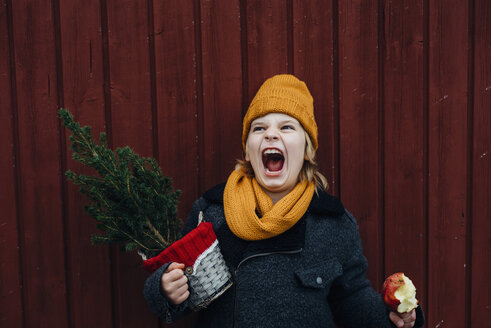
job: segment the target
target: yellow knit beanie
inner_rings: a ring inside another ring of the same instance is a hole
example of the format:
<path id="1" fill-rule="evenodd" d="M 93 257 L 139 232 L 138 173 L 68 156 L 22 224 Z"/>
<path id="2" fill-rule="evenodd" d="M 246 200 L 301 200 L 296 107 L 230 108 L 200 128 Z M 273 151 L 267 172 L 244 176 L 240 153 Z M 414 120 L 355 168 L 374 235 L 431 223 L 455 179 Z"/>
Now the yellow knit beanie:
<path id="1" fill-rule="evenodd" d="M 314 116 L 313 99 L 305 83 L 292 75 L 284 74 L 280 75 L 276 75 L 266 80 L 262 85 L 253 99 L 243 120 L 243 128 L 242 141 L 244 152 L 246 142 L 252 121 L 269 113 L 281 113 L 286 114 L 298 120 L 309 135 L 315 150 L 317 150 L 318 144 L 317 138 L 318 134 L 317 127 Z"/>

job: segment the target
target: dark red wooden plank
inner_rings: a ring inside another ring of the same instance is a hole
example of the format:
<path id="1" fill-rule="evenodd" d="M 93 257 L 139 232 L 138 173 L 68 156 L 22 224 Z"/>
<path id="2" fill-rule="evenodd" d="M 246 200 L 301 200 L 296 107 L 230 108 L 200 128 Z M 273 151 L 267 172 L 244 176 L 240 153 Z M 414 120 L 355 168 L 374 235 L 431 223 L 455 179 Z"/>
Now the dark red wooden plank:
<path id="1" fill-rule="evenodd" d="M 473 92 L 474 102 L 474 116 L 473 125 L 474 141 L 472 153 L 473 172 L 472 181 L 472 206 L 471 213 L 472 217 L 471 270 L 471 285 L 469 289 L 471 298 L 470 309 L 470 323 L 472 327 L 485 327 L 491 321 L 491 283 L 489 278 L 491 274 L 491 202 L 489 193 L 491 189 L 491 149 L 490 145 L 491 135 L 491 78 L 491 2 L 484 0 L 477 0 L 475 6 L 474 27 L 475 31 L 474 58 L 474 88 Z"/>
<path id="2" fill-rule="evenodd" d="M 197 131 L 197 105 L 199 96 L 196 91 L 200 89 L 201 77 L 196 74 L 200 67 L 200 53 L 196 51 L 196 43 L 195 34 L 199 29 L 199 7 L 193 7 L 193 3 L 175 0 L 171 1 L 159 1 L 154 3 L 154 24 L 155 58 L 159 153 L 159 160 L 165 174 L 173 178 L 175 188 L 182 190 L 178 213 L 181 218 L 185 219 L 194 201 L 198 196 L 198 167 L 203 162 L 201 157 L 198 164 Z M 176 323 L 168 325 L 163 322 L 162 326 L 177 327 L 194 327 L 195 316 L 189 316 Z M 200 174 L 206 175 L 207 171 Z"/>
<path id="3" fill-rule="evenodd" d="M 194 8 L 192 3 L 175 0 L 155 3 L 154 13 L 155 29 L 156 92 L 157 96 L 158 122 L 159 159 L 165 174 L 173 178 L 175 188 L 182 190 L 179 206 L 179 214 L 181 218 L 185 219 L 192 204 L 198 196 L 197 119 L 197 97 L 196 90 L 200 77 L 196 77 L 197 62 L 198 58 L 195 49 L 195 25 L 198 19 L 194 17 Z"/>
<path id="4" fill-rule="evenodd" d="M 460 1 L 430 1 L 429 6 L 429 129 L 428 133 L 429 143 L 429 237 L 428 248 L 429 254 L 428 307 L 430 327 L 450 323 L 455 327 L 465 327 L 465 293 L 455 291 L 463 291 L 466 285 L 465 269 L 466 257 L 466 237 L 467 179 L 468 152 L 467 147 L 467 109 L 468 45 L 468 3 Z"/>
<path id="5" fill-rule="evenodd" d="M 382 229 L 383 219 L 383 158 L 381 158 L 380 135 L 380 104 L 378 84 L 378 2 L 373 0 L 369 1 L 339 1 L 339 46 L 340 138 L 340 191 L 341 199 L 346 207 L 354 214 L 358 221 L 363 242 L 364 252 L 369 262 L 368 275 L 375 288 L 380 287 L 383 267 Z"/>
<path id="6" fill-rule="evenodd" d="M 334 86 L 334 73 L 337 63 L 337 59 L 334 55 L 334 35 L 337 31 L 334 22 L 331 2 L 318 0 L 314 1 L 305 1 L 295 0 L 293 4 L 293 36 L 294 72 L 296 76 L 305 81 L 314 99 L 315 114 L 319 133 L 319 149 L 317 153 L 317 161 L 321 171 L 329 181 L 329 192 L 337 196 L 339 179 L 338 173 L 339 165 L 338 147 L 339 131 L 337 123 L 339 117 L 338 106 L 338 93 Z"/>
<path id="7" fill-rule="evenodd" d="M 62 194 L 60 164 L 60 130 L 57 115 L 58 87 L 56 64 L 56 57 L 53 9 L 51 2 L 34 1 L 12 1 L 17 100 L 18 104 L 19 140 L 18 163 L 21 172 L 19 176 L 19 216 L 22 220 L 21 240 L 25 327 L 48 326 L 52 327 L 65 326 L 69 323 L 66 302 L 66 292 L 62 206 Z"/>
<path id="8" fill-rule="evenodd" d="M 100 1 L 60 1 L 60 16 L 64 95 L 64 106 L 68 108 L 82 125 L 90 125 L 95 137 L 104 129 L 104 115 L 103 72 Z M 66 198 L 67 202 L 66 238 L 67 242 L 67 270 L 69 303 L 72 327 L 112 327 L 111 276 L 109 250 L 108 246 L 93 246 L 90 242 L 90 235 L 98 230 L 95 227 L 95 220 L 89 217 L 83 210 L 83 205 L 88 204 L 88 200 L 78 192 L 78 188 L 68 182 Z M 71 160 L 71 153 L 68 148 L 69 140 L 66 141 L 67 169 L 86 174 L 94 174 L 94 172 Z M 67 130 L 66 136 L 70 135 Z"/>
<path id="9" fill-rule="evenodd" d="M 268 78 L 277 74 L 288 73 L 292 68 L 288 66 L 288 33 L 292 32 L 287 30 L 288 24 L 287 15 L 287 2 L 282 0 L 268 1 L 252 0 L 254 1 L 247 1 L 245 10 L 246 20 L 245 28 L 247 32 L 247 48 L 242 50 L 247 52 L 247 58 L 243 59 L 247 61 L 247 75 L 246 79 L 247 87 L 246 104 L 248 106 L 261 84 Z"/>
<path id="10" fill-rule="evenodd" d="M 111 116 L 112 122 L 114 147 L 130 145 L 142 156 L 153 156 L 152 139 L 151 93 L 148 33 L 148 15 L 146 2 L 122 1 L 107 0 L 107 9 L 109 40 L 109 52 L 111 101 L 112 111 Z"/>
<path id="11" fill-rule="evenodd" d="M 10 3 L 3 0 L 0 6 L 0 90 L 2 90 L 0 98 L 0 138 L 4 155 L 0 157 L 0 180 L 2 184 L 0 191 L 0 208 L 2 209 L 0 217 L 0 310 L 0 327 L 23 327 L 21 281 L 18 232 L 18 215 L 16 205 L 17 200 L 16 175 L 17 169 L 15 159 L 15 153 L 16 141 L 14 136 L 16 124 L 15 108 L 11 83 L 12 74 L 11 67 L 13 50 L 9 45 L 10 17 Z"/>
<path id="12" fill-rule="evenodd" d="M 202 114 L 199 123 L 203 128 L 199 136 L 200 157 L 199 166 L 201 182 L 200 186 L 201 192 L 220 182 L 224 182 L 234 167 L 236 159 L 242 156 L 241 134 L 242 124 L 242 74 L 241 51 L 240 10 L 239 1 L 222 1 L 210 0 L 201 2 L 201 50 L 202 58 L 203 106 Z"/>
<path id="13" fill-rule="evenodd" d="M 147 1 L 107 0 L 106 4 L 107 8 L 108 44 L 111 112 L 111 125 L 113 146 L 117 147 L 129 145 L 138 154 L 146 157 L 154 155 L 152 124 L 152 91 L 149 46 L 149 14 Z M 113 259 L 113 279 L 115 279 L 113 299 L 116 309 L 114 320 L 117 327 L 157 326 L 157 321 L 146 305 L 142 295 L 142 288 L 147 275 L 142 268 L 141 260 L 136 253 L 120 253 L 114 248 Z"/>
<path id="14" fill-rule="evenodd" d="M 385 276 L 398 272 L 403 272 L 412 279 L 418 290 L 418 298 L 421 304 L 425 305 L 426 275 L 426 205 L 425 162 L 424 153 L 426 149 L 425 131 L 426 127 L 424 108 L 424 98 L 423 7 L 422 1 L 407 3 L 392 1 L 385 1 L 385 24 L 384 29 L 385 51 L 383 72 L 384 84 L 384 137 L 385 223 Z"/>

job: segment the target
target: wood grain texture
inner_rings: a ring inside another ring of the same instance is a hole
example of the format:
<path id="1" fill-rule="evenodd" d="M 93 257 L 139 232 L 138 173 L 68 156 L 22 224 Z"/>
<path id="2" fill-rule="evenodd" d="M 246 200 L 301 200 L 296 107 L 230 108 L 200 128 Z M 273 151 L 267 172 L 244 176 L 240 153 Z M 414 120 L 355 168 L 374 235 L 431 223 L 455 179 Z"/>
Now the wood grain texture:
<path id="1" fill-rule="evenodd" d="M 255 0 L 251 1 L 246 1 L 246 5 L 247 54 L 247 84 L 247 107 L 261 85 L 267 79 L 273 75 L 289 73 L 288 60 L 288 51 L 287 10 L 286 1 L 274 0 L 276 1 L 264 1 Z"/>
<path id="2" fill-rule="evenodd" d="M 0 218 L 0 310 L 0 326 L 5 327 L 19 328 L 23 326 L 23 316 L 22 312 L 23 304 L 21 285 L 20 257 L 21 253 L 18 235 L 19 218 L 17 206 L 18 196 L 17 178 L 19 170 L 16 164 L 16 148 L 18 140 L 15 134 L 17 130 L 16 94 L 10 83 L 15 77 L 14 59 L 12 56 L 14 52 L 10 45 L 11 31 L 11 3 L 3 0 L 0 6 L 0 90 L 4 90 L 0 97 L 0 138 L 4 155 L 0 157 L 0 180 L 2 184 L 0 191 L 0 207 L 2 211 Z"/>
<path id="3" fill-rule="evenodd" d="M 18 119 L 18 152 L 17 165 L 20 165 L 19 186 L 19 200 L 20 210 L 18 214 L 22 221 L 20 235 L 20 241 L 22 252 L 22 275 L 24 299 L 25 327 L 42 326 L 59 327 L 68 325 L 69 316 L 66 301 L 66 276 L 63 219 L 63 211 L 60 163 L 60 129 L 57 113 L 59 85 L 56 61 L 55 34 L 55 23 L 56 19 L 53 15 L 53 4 L 49 2 L 12 1 L 13 27 L 13 40 L 15 51 L 15 61 Z"/>
<path id="4" fill-rule="evenodd" d="M 241 49 L 240 18 L 241 14 L 239 1 L 215 1 L 201 1 L 201 30 L 202 80 L 203 86 L 202 95 L 203 99 L 201 113 L 198 117 L 200 129 L 198 138 L 200 153 L 198 166 L 200 174 L 200 192 L 203 192 L 218 183 L 225 182 L 235 165 L 235 160 L 242 157 L 241 137 L 242 133 L 242 61 L 247 59 L 242 57 Z"/>
<path id="5" fill-rule="evenodd" d="M 108 56 L 110 65 L 109 72 L 110 99 L 111 103 L 110 113 L 111 119 L 111 140 L 114 148 L 128 145 L 141 156 L 152 157 L 154 153 L 152 126 L 152 118 L 151 80 L 149 44 L 149 20 L 148 3 L 144 1 L 123 1 L 107 0 Z M 112 266 L 114 313 L 114 324 L 118 327 L 155 326 L 158 322 L 146 305 L 142 297 L 142 286 L 148 274 L 142 269 L 141 258 L 135 253 L 122 253 L 115 247 L 112 253 Z"/>
<path id="6" fill-rule="evenodd" d="M 491 2 L 482 0 L 477 0 L 475 4 L 474 29 L 474 79 L 472 96 L 473 102 L 473 119 L 472 123 L 473 141 L 471 153 L 472 159 L 472 185 L 470 190 L 472 194 L 471 215 L 472 224 L 470 229 L 472 242 L 467 265 L 471 269 L 470 284 L 466 290 L 469 294 L 470 310 L 470 322 L 465 323 L 473 327 L 483 327 L 490 324 L 491 316 L 491 285 L 488 278 L 491 274 L 491 199 L 489 193 L 491 189 L 491 128 L 491 69 Z"/>
<path id="7" fill-rule="evenodd" d="M 383 237 L 382 233 L 383 215 L 383 186 L 381 182 L 382 164 L 380 159 L 381 145 L 382 141 L 379 136 L 380 120 L 380 110 L 378 66 L 378 1 L 354 1 L 339 1 L 339 81 L 340 103 L 339 107 L 340 145 L 340 196 L 343 203 L 347 208 L 358 220 L 365 253 L 369 263 L 368 276 L 375 288 L 379 288 L 382 273 L 383 259 L 380 255 L 383 250 Z"/>
<path id="8" fill-rule="evenodd" d="M 425 178 L 425 165 L 424 154 L 426 149 L 425 130 L 427 126 L 425 122 L 424 103 L 424 30 L 423 1 L 407 3 L 386 0 L 384 7 L 384 27 L 385 53 L 383 63 L 383 95 L 384 167 L 385 267 L 385 276 L 398 272 L 404 272 L 418 287 L 418 298 L 421 304 L 425 305 L 426 249 L 426 233 Z"/>
<path id="9" fill-rule="evenodd" d="M 194 25 L 196 21 L 193 3 L 178 1 L 155 2 L 154 12 L 155 34 L 156 82 L 158 135 L 159 145 L 159 160 L 165 175 L 173 177 L 174 187 L 183 191 L 179 205 L 179 214 L 184 220 L 192 204 L 198 197 L 197 140 L 197 97 L 196 90 L 199 79 L 196 75 L 197 56 L 195 48 L 195 32 Z"/>
<path id="10" fill-rule="evenodd" d="M 334 25 L 332 1 L 293 1 L 293 38 L 294 72 L 296 76 L 305 81 L 314 99 L 314 110 L 319 133 L 318 137 L 319 147 L 317 154 L 317 160 L 320 170 L 326 177 L 329 183 L 329 192 L 334 195 L 338 195 L 339 173 L 339 129 L 337 124 L 339 116 L 338 92 L 334 85 L 334 74 L 338 60 L 334 56 L 334 38 L 338 27 Z"/>
<path id="11" fill-rule="evenodd" d="M 201 88 L 201 78 L 196 74 L 201 66 L 200 59 L 201 55 L 196 48 L 200 21 L 199 12 L 199 6 L 197 2 L 175 0 L 175 1 L 154 2 L 154 32 L 157 109 L 157 115 L 159 150 L 159 160 L 164 174 L 173 177 L 174 187 L 182 191 L 179 206 L 179 215 L 184 221 L 192 205 L 198 196 L 199 180 L 199 166 L 202 160 L 198 158 L 198 127 L 201 123 L 197 122 L 199 109 L 198 99 L 202 99 L 198 92 Z M 194 327 L 194 316 L 190 316 L 174 324 L 161 323 L 163 327 Z"/>
<path id="12" fill-rule="evenodd" d="M 63 50 L 62 57 L 64 96 L 64 106 L 69 109 L 80 124 L 91 126 L 93 135 L 97 140 L 100 132 L 105 130 L 105 116 L 104 81 L 101 24 L 100 1 L 61 1 L 60 6 L 60 24 L 62 33 L 61 46 Z M 66 181 L 66 236 L 68 302 L 71 318 L 71 327 L 112 327 L 112 304 L 111 281 L 110 253 L 108 246 L 93 246 L 90 241 L 90 235 L 97 232 L 96 221 L 85 213 L 83 206 L 88 204 L 89 200 L 80 194 L 77 187 Z M 95 173 L 71 159 L 72 154 L 69 148 L 69 131 L 66 130 L 66 169 L 85 174 Z"/>
<path id="13" fill-rule="evenodd" d="M 430 259 L 428 269 L 428 310 L 430 314 L 428 325 L 435 326 L 441 323 L 451 322 L 455 327 L 465 327 L 465 293 L 454 293 L 457 289 L 465 287 L 466 239 L 466 225 L 469 219 L 466 217 L 467 199 L 466 191 L 467 187 L 466 175 L 468 166 L 467 96 L 468 60 L 468 4 L 460 1 L 430 1 L 429 12 L 429 127 L 428 135 L 429 143 L 428 153 L 429 157 L 429 223 L 429 237 L 428 248 Z"/>

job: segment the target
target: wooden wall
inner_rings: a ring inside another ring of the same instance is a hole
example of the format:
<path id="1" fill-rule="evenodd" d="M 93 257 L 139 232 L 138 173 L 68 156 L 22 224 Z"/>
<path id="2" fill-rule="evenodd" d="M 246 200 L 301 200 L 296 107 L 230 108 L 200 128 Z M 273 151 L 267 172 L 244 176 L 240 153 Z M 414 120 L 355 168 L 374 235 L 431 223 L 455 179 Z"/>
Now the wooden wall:
<path id="1" fill-rule="evenodd" d="M 112 147 L 131 145 L 140 155 L 157 157 L 166 175 L 173 176 L 176 187 L 183 190 L 179 212 L 184 218 L 193 200 L 208 188 L 226 179 L 241 151 L 241 119 L 261 81 L 274 74 L 289 72 L 306 81 L 315 99 L 320 148 L 318 158 L 333 192 L 358 219 L 369 264 L 368 276 L 377 289 L 387 274 L 403 270 L 416 284 L 429 327 L 486 327 L 491 319 L 491 37 L 491 2 L 487 0 L 330 0 L 288 0 L 284 1 L 238 0 L 0 0 L 0 207 L 0 327 L 158 327 L 159 323 L 146 307 L 141 292 L 146 275 L 136 254 L 120 253 L 116 247 L 92 246 L 88 239 L 96 224 L 81 210 L 86 201 L 62 175 L 67 169 L 85 170 L 71 160 L 66 133 L 57 118 L 58 107 L 68 107 L 82 124 L 92 126 L 96 132 L 107 130 Z M 193 318 L 172 326 L 190 328 Z"/>

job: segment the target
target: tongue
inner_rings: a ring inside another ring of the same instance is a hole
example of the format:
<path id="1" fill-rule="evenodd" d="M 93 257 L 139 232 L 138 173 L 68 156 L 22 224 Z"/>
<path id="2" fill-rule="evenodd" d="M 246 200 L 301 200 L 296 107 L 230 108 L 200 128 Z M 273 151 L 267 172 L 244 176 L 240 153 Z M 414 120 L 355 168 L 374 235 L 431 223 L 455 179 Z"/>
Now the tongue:
<path id="1" fill-rule="evenodd" d="M 282 169 L 283 165 L 283 160 L 281 159 L 276 160 L 274 159 L 268 159 L 266 162 L 266 167 L 267 167 L 269 171 L 273 172 L 274 171 L 279 171 Z"/>

